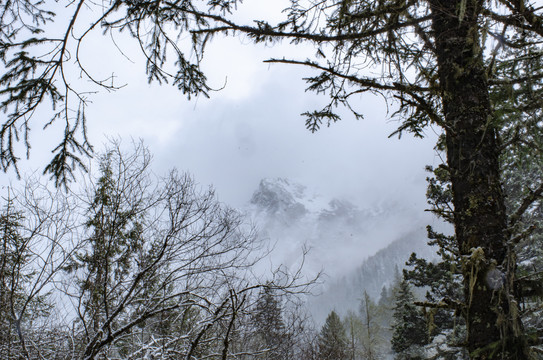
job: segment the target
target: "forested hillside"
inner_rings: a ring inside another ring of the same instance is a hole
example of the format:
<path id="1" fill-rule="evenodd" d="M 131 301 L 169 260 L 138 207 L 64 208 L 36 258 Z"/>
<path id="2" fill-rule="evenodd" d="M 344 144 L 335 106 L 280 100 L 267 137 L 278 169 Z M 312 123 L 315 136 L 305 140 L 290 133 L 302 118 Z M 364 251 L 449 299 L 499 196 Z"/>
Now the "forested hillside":
<path id="1" fill-rule="evenodd" d="M 414 252 L 426 259 L 436 259 L 435 250 L 428 246 L 424 231 L 418 231 L 400 237 L 385 248 L 380 250 L 374 255 L 362 260 L 357 268 L 342 276 L 326 278 L 321 294 L 309 302 L 317 323 L 321 323 L 330 310 L 335 310 L 342 316 L 346 315 L 348 311 L 358 311 L 365 292 L 373 301 L 378 301 L 383 294 L 388 294 L 397 284 L 393 283 L 400 277 L 410 255 Z"/>

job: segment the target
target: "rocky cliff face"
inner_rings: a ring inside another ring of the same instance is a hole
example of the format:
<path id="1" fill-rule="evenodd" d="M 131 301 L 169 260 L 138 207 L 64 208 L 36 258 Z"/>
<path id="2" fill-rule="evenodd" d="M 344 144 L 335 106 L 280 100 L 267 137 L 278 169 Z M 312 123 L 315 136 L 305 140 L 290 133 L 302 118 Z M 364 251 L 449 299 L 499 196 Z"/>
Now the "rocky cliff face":
<path id="1" fill-rule="evenodd" d="M 308 210 L 303 203 L 308 201 L 306 193 L 306 188 L 302 185 L 292 182 L 286 179 L 279 178 L 277 179 L 263 179 L 260 183 L 258 188 L 253 194 L 250 203 L 257 214 L 264 214 L 266 219 L 266 224 L 271 225 L 272 222 L 279 222 L 286 226 L 291 226 L 308 214 Z"/>

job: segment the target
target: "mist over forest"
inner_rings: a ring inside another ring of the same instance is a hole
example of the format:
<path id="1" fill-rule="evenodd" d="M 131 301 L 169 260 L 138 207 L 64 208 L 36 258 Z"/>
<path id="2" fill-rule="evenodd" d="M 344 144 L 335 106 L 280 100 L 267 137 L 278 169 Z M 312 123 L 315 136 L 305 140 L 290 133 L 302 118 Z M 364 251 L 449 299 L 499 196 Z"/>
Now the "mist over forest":
<path id="1" fill-rule="evenodd" d="M 0 2 L 0 168 L 5 174 L 0 180 L 0 360 L 167 360 L 284 360 L 454 360 L 543 360 L 543 7 L 540 0 L 171 0 L 135 0 L 71 1 L 12 0 Z"/>
<path id="2" fill-rule="evenodd" d="M 3 187 L 4 208 L 0 217 L 3 246 L 0 279 L 3 286 L 11 290 L 4 295 L 0 309 L 5 312 L 0 351 L 9 356 L 23 350 L 29 357 L 71 354 L 70 347 L 91 357 L 101 353 L 114 358 L 130 353 L 146 356 L 165 352 L 164 341 L 169 343 L 167 352 L 185 351 L 196 352 L 202 346 L 217 346 L 213 334 L 230 321 L 236 321 L 238 328 L 231 338 L 232 343 L 251 337 L 253 353 L 283 351 L 283 358 L 312 351 L 318 332 L 330 315 L 356 317 L 365 301 L 375 303 L 383 299 L 383 289 L 395 289 L 399 280 L 399 272 L 412 251 L 431 254 L 425 244 L 423 226 L 424 220 L 393 204 L 387 204 L 380 208 L 360 208 L 346 199 L 326 198 L 303 185 L 284 178 L 263 179 L 244 209 L 235 209 L 219 202 L 212 188 L 204 189 L 190 175 L 173 170 L 167 176 L 156 176 L 152 170 L 152 155 L 141 141 L 127 147 L 115 140 L 95 161 L 91 172 L 78 174 L 79 185 L 66 189 L 55 189 L 35 177 L 24 178 L 24 187 Z M 93 341 L 91 328 L 112 327 L 111 340 Z M 382 333 L 378 348 L 383 355 L 390 354 L 390 334 Z M 86 339 L 79 348 L 70 338 L 74 336 Z M 262 339 L 262 334 L 274 330 L 274 339 Z M 30 316 L 34 324 L 25 329 L 23 322 Z M 384 329 L 391 325 L 390 320 L 379 325 Z M 212 336 L 201 344 L 200 336 Z M 79 333 L 67 329 L 81 326 Z M 393 221 L 398 228 L 385 227 Z M 11 331 L 21 327 L 19 335 Z"/>

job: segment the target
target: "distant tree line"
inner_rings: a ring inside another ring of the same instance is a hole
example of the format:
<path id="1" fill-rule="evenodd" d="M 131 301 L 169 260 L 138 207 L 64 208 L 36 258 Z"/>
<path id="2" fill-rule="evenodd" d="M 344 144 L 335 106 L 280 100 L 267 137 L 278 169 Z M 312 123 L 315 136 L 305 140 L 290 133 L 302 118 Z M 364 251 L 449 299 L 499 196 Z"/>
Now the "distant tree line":
<path id="1" fill-rule="evenodd" d="M 308 285 L 282 268 L 269 275 L 267 281 L 261 282 L 251 274 L 252 267 L 263 254 L 253 229 L 238 212 L 219 203 L 211 189 L 201 191 L 190 176 L 173 171 L 164 177 L 154 176 L 150 168 L 151 156 L 143 145 L 137 144 L 132 152 L 124 153 L 117 142 L 98 158 L 99 171 L 82 177 L 83 187 L 69 190 L 51 190 L 36 181 L 28 181 L 24 189 L 8 189 L 0 215 L 0 359 L 166 359 L 297 358 L 299 340 L 306 321 L 295 305 L 295 294 L 305 293 Z"/>
<path id="2" fill-rule="evenodd" d="M 74 179 L 74 171 L 93 150 L 86 136 L 89 85 L 110 91 L 120 88 L 113 77 L 98 78 L 83 65 L 80 49 L 91 32 L 113 35 L 123 31 L 139 45 L 145 59 L 145 69 L 149 82 L 171 83 L 188 97 L 209 96 L 210 88 L 202 66 L 206 47 L 212 38 L 227 35 L 241 36 L 255 43 L 273 44 L 282 40 L 309 44 L 316 52 L 308 58 L 299 59 L 286 54 L 266 61 L 305 67 L 316 72 L 305 79 L 309 90 L 330 97 L 325 107 L 303 113 L 310 132 L 339 121 L 341 107 L 358 119 L 363 117 L 356 100 L 360 94 L 379 94 L 395 105 L 393 116 L 400 120 L 395 136 L 409 132 L 421 138 L 429 130 L 441 134 L 436 147 L 444 161 L 434 169 L 429 197 L 434 213 L 453 224 L 454 236 L 428 232 L 444 262 L 431 265 L 413 257 L 413 269 L 406 279 L 419 284 L 439 282 L 451 277 L 462 286 L 458 290 L 436 285 L 422 305 L 429 316 L 447 313 L 465 325 L 465 340 L 460 343 L 471 359 L 527 360 L 542 352 L 543 337 L 537 317 L 537 297 L 541 295 L 540 246 L 540 212 L 543 189 L 541 149 L 543 82 L 543 8 L 534 0 L 292 0 L 287 3 L 282 21 L 272 23 L 258 19 L 240 24 L 234 14 L 240 0 L 178 1 L 137 0 L 65 1 L 70 16 L 58 34 L 56 28 L 53 1 L 11 0 L 0 3 L 0 58 L 5 70 L 0 77 L 0 109 L 3 115 L 0 131 L 0 168 L 17 170 L 19 141 L 29 150 L 31 128 L 51 128 L 52 123 L 60 126 L 60 141 L 44 171 L 61 187 Z M 74 277 L 86 267 L 90 278 L 101 280 L 101 285 L 82 286 L 79 292 L 66 291 L 74 300 L 88 343 L 85 353 L 92 354 L 100 347 L 110 344 L 115 321 L 128 310 L 122 296 L 135 294 L 131 287 L 110 287 L 106 282 L 115 276 L 128 281 L 124 274 L 133 263 L 152 266 L 126 251 L 138 246 L 136 223 L 141 220 L 125 213 L 118 229 L 100 230 L 102 215 L 86 219 L 94 249 L 75 250 L 82 258 L 72 264 Z M 37 282 L 31 299 L 21 300 L 24 311 L 49 286 L 39 286 L 56 268 L 48 266 L 44 270 L 11 277 L 13 293 L 24 278 Z M 237 318 L 237 295 L 215 310 L 222 318 Z M 108 305 L 98 324 L 89 323 L 86 317 L 99 299 Z M 93 270 L 92 261 L 104 259 L 104 254 L 120 261 L 104 273 Z M 111 231 L 120 233 L 124 240 L 111 248 L 100 245 L 101 237 Z M 143 266 L 141 277 L 132 280 L 139 283 L 156 272 Z M 12 320 L 22 335 L 21 319 L 12 309 Z M 20 250 L 21 259 L 37 255 L 24 253 L 25 245 Z M 43 106 L 50 106 L 51 112 L 44 118 Z M 22 350 L 31 344 L 20 340 Z M 19 297 L 10 294 L 13 305 Z M 96 206 L 108 211 L 97 199 Z"/>

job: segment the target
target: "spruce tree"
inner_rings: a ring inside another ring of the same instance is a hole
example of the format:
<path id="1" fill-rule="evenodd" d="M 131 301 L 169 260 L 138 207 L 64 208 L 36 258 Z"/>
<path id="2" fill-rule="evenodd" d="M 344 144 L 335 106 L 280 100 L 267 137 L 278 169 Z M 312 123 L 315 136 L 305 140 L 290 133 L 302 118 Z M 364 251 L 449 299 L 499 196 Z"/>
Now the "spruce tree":
<path id="1" fill-rule="evenodd" d="M 437 356 L 444 359 L 463 359 L 469 357 L 464 346 L 466 337 L 466 323 L 462 315 L 465 294 L 463 293 L 462 277 L 458 264 L 462 264 L 462 258 L 454 235 L 446 235 L 436 231 L 429 225 L 427 231 L 430 246 L 434 246 L 439 257 L 440 261 L 430 261 L 419 258 L 416 254 L 412 254 L 406 264 L 409 268 L 404 270 L 404 280 L 417 288 L 426 292 L 424 301 L 417 304 L 426 315 L 427 321 L 428 343 L 425 347 L 426 358 Z M 446 167 L 440 166 L 434 169 L 428 166 L 427 170 L 433 174 L 427 178 L 428 183 L 427 198 L 432 212 L 445 221 L 452 224 L 454 219 L 451 210 L 452 195 L 449 174 Z"/>
<path id="2" fill-rule="evenodd" d="M 261 290 L 259 294 L 251 321 L 254 335 L 256 335 L 257 345 L 260 349 L 265 351 L 264 359 L 277 360 L 288 358 L 288 341 L 289 335 L 286 329 L 284 321 L 281 300 L 275 292 L 273 288 L 269 286 L 264 286 Z"/>
<path id="3" fill-rule="evenodd" d="M 190 1 L 140 1 L 70 2 L 72 15 L 61 38 L 54 34 L 42 34 L 46 22 L 54 21 L 54 14 L 46 1 L 17 0 L 6 2 L 3 7 L 0 58 L 6 70 L 0 79 L 1 109 L 6 115 L 0 130 L 0 165 L 4 170 L 16 165 L 18 158 L 14 144 L 23 139 L 29 148 L 28 134 L 34 123 L 44 118 L 38 106 L 53 104 L 51 116 L 42 121 L 45 128 L 59 119 L 64 123 L 62 138 L 46 171 L 60 184 L 69 180 L 74 164 L 82 164 L 80 157 L 92 151 L 85 135 L 87 99 L 64 68 L 88 36 L 100 26 L 103 33 L 122 31 L 133 36 L 144 52 L 149 81 L 170 82 L 189 97 L 208 94 L 211 88 L 202 69 L 205 47 L 215 35 L 243 35 L 257 43 L 270 43 L 284 39 L 297 43 L 307 42 L 316 49 L 314 57 L 299 59 L 282 56 L 268 60 L 274 63 L 301 65 L 317 72 L 306 79 L 309 90 L 329 95 L 329 102 L 321 108 L 306 111 L 306 126 L 312 131 L 340 120 L 338 106 L 351 111 L 354 117 L 362 118 L 353 99 L 364 93 L 380 94 L 398 103 L 394 114 L 402 121 L 395 135 L 408 131 L 422 137 L 429 126 L 443 133 L 444 166 L 450 179 L 451 201 L 450 215 L 454 225 L 456 249 L 463 262 L 456 264 L 462 278 L 463 304 L 462 314 L 467 328 L 466 348 L 474 360 L 495 356 L 508 359 L 528 359 L 530 344 L 519 311 L 519 297 L 515 245 L 530 231 L 521 227 L 522 216 L 541 201 L 543 182 L 522 181 L 523 198 L 515 209 L 507 209 L 500 159 L 507 147 L 500 136 L 504 127 L 516 128 L 503 121 L 501 110 L 518 112 L 519 116 L 509 118 L 522 129 L 534 109 L 540 109 L 543 89 L 542 50 L 543 12 L 536 2 L 525 0 L 356 0 L 290 1 L 284 12 L 285 18 L 275 24 L 260 20 L 239 24 L 233 14 L 239 0 Z M 81 71 L 73 71 L 99 87 L 116 88 L 111 82 L 96 80 L 79 59 L 75 63 Z M 82 10 L 86 6 L 94 7 L 96 18 L 81 31 L 76 31 L 77 25 L 89 22 Z M 492 97 L 495 92 L 509 93 L 508 109 Z M 488 285 L 487 274 L 503 274 L 503 281 Z M 517 142 L 525 141 L 527 133 L 519 130 Z M 173 58 L 174 72 L 166 61 Z M 191 44 L 178 44 L 185 39 Z M 191 49 L 188 55 L 182 49 Z"/>
<path id="4" fill-rule="evenodd" d="M 319 359 L 324 360 L 344 360 L 348 359 L 347 348 L 348 350 L 348 342 L 345 329 L 342 322 L 336 312 L 332 311 L 328 315 L 324 324 L 318 336 L 318 347 Z"/>
<path id="5" fill-rule="evenodd" d="M 541 184 L 543 180 L 543 100 L 532 96 L 532 83 L 529 79 L 513 87 L 504 87 L 490 94 L 498 110 L 496 114 L 502 125 L 501 138 L 505 146 L 500 159 L 504 175 L 504 190 L 506 194 L 506 204 L 511 221 L 511 226 L 515 231 L 516 235 L 510 243 L 514 248 L 518 263 L 517 274 L 518 278 L 514 284 L 521 307 L 521 313 L 525 323 L 525 330 L 530 338 L 534 338 L 543 326 L 543 314 L 541 310 L 541 299 L 543 299 L 543 208 L 541 200 L 532 203 L 528 200 L 540 197 L 543 191 Z M 496 69 L 497 73 L 511 72 L 527 75 L 536 71 L 543 65 L 543 61 L 536 56 L 529 62 L 514 62 L 501 64 Z M 498 286 L 503 283 L 502 272 L 494 271 L 492 278 Z M 530 57 L 541 51 L 536 45 L 527 46 Z"/>
<path id="6" fill-rule="evenodd" d="M 21 322 L 22 319 L 18 319 L 18 311 L 24 298 L 24 286 L 27 281 L 28 274 L 20 273 L 25 267 L 28 257 L 28 249 L 25 249 L 24 240 L 20 233 L 23 217 L 21 213 L 14 210 L 13 200 L 9 197 L 0 216 L 0 304 L 0 358 L 5 359 L 10 359 L 25 355 L 18 340 L 16 328 L 17 321 Z"/>
<path id="7" fill-rule="evenodd" d="M 32 326 L 32 322 L 42 319 L 47 316 L 50 305 L 48 301 L 48 293 L 41 294 L 36 288 L 40 286 L 36 281 L 40 271 L 33 266 L 33 262 L 36 249 L 32 249 L 24 227 L 25 216 L 23 212 L 16 209 L 13 197 L 8 197 L 0 215 L 0 358 L 5 360 L 28 358 L 35 355 L 30 347 L 40 347 L 40 344 L 32 342 L 28 343 L 35 330 Z"/>
<path id="8" fill-rule="evenodd" d="M 396 293 L 401 279 L 398 271 L 398 278 L 395 278 L 393 282 L 389 287 L 383 286 L 377 305 L 378 313 L 378 321 L 380 326 L 382 337 L 382 349 L 385 354 L 392 354 L 391 342 L 393 331 L 393 326 L 394 320 L 393 316 L 396 298 Z"/>
<path id="9" fill-rule="evenodd" d="M 395 359 L 400 360 L 417 360 L 424 359 L 423 347 L 428 343 L 428 328 L 422 311 L 414 305 L 415 299 L 407 281 L 402 280 L 397 288 L 393 316 L 394 321 L 393 326 L 393 333 L 391 342 L 392 348 L 395 354 Z"/>

